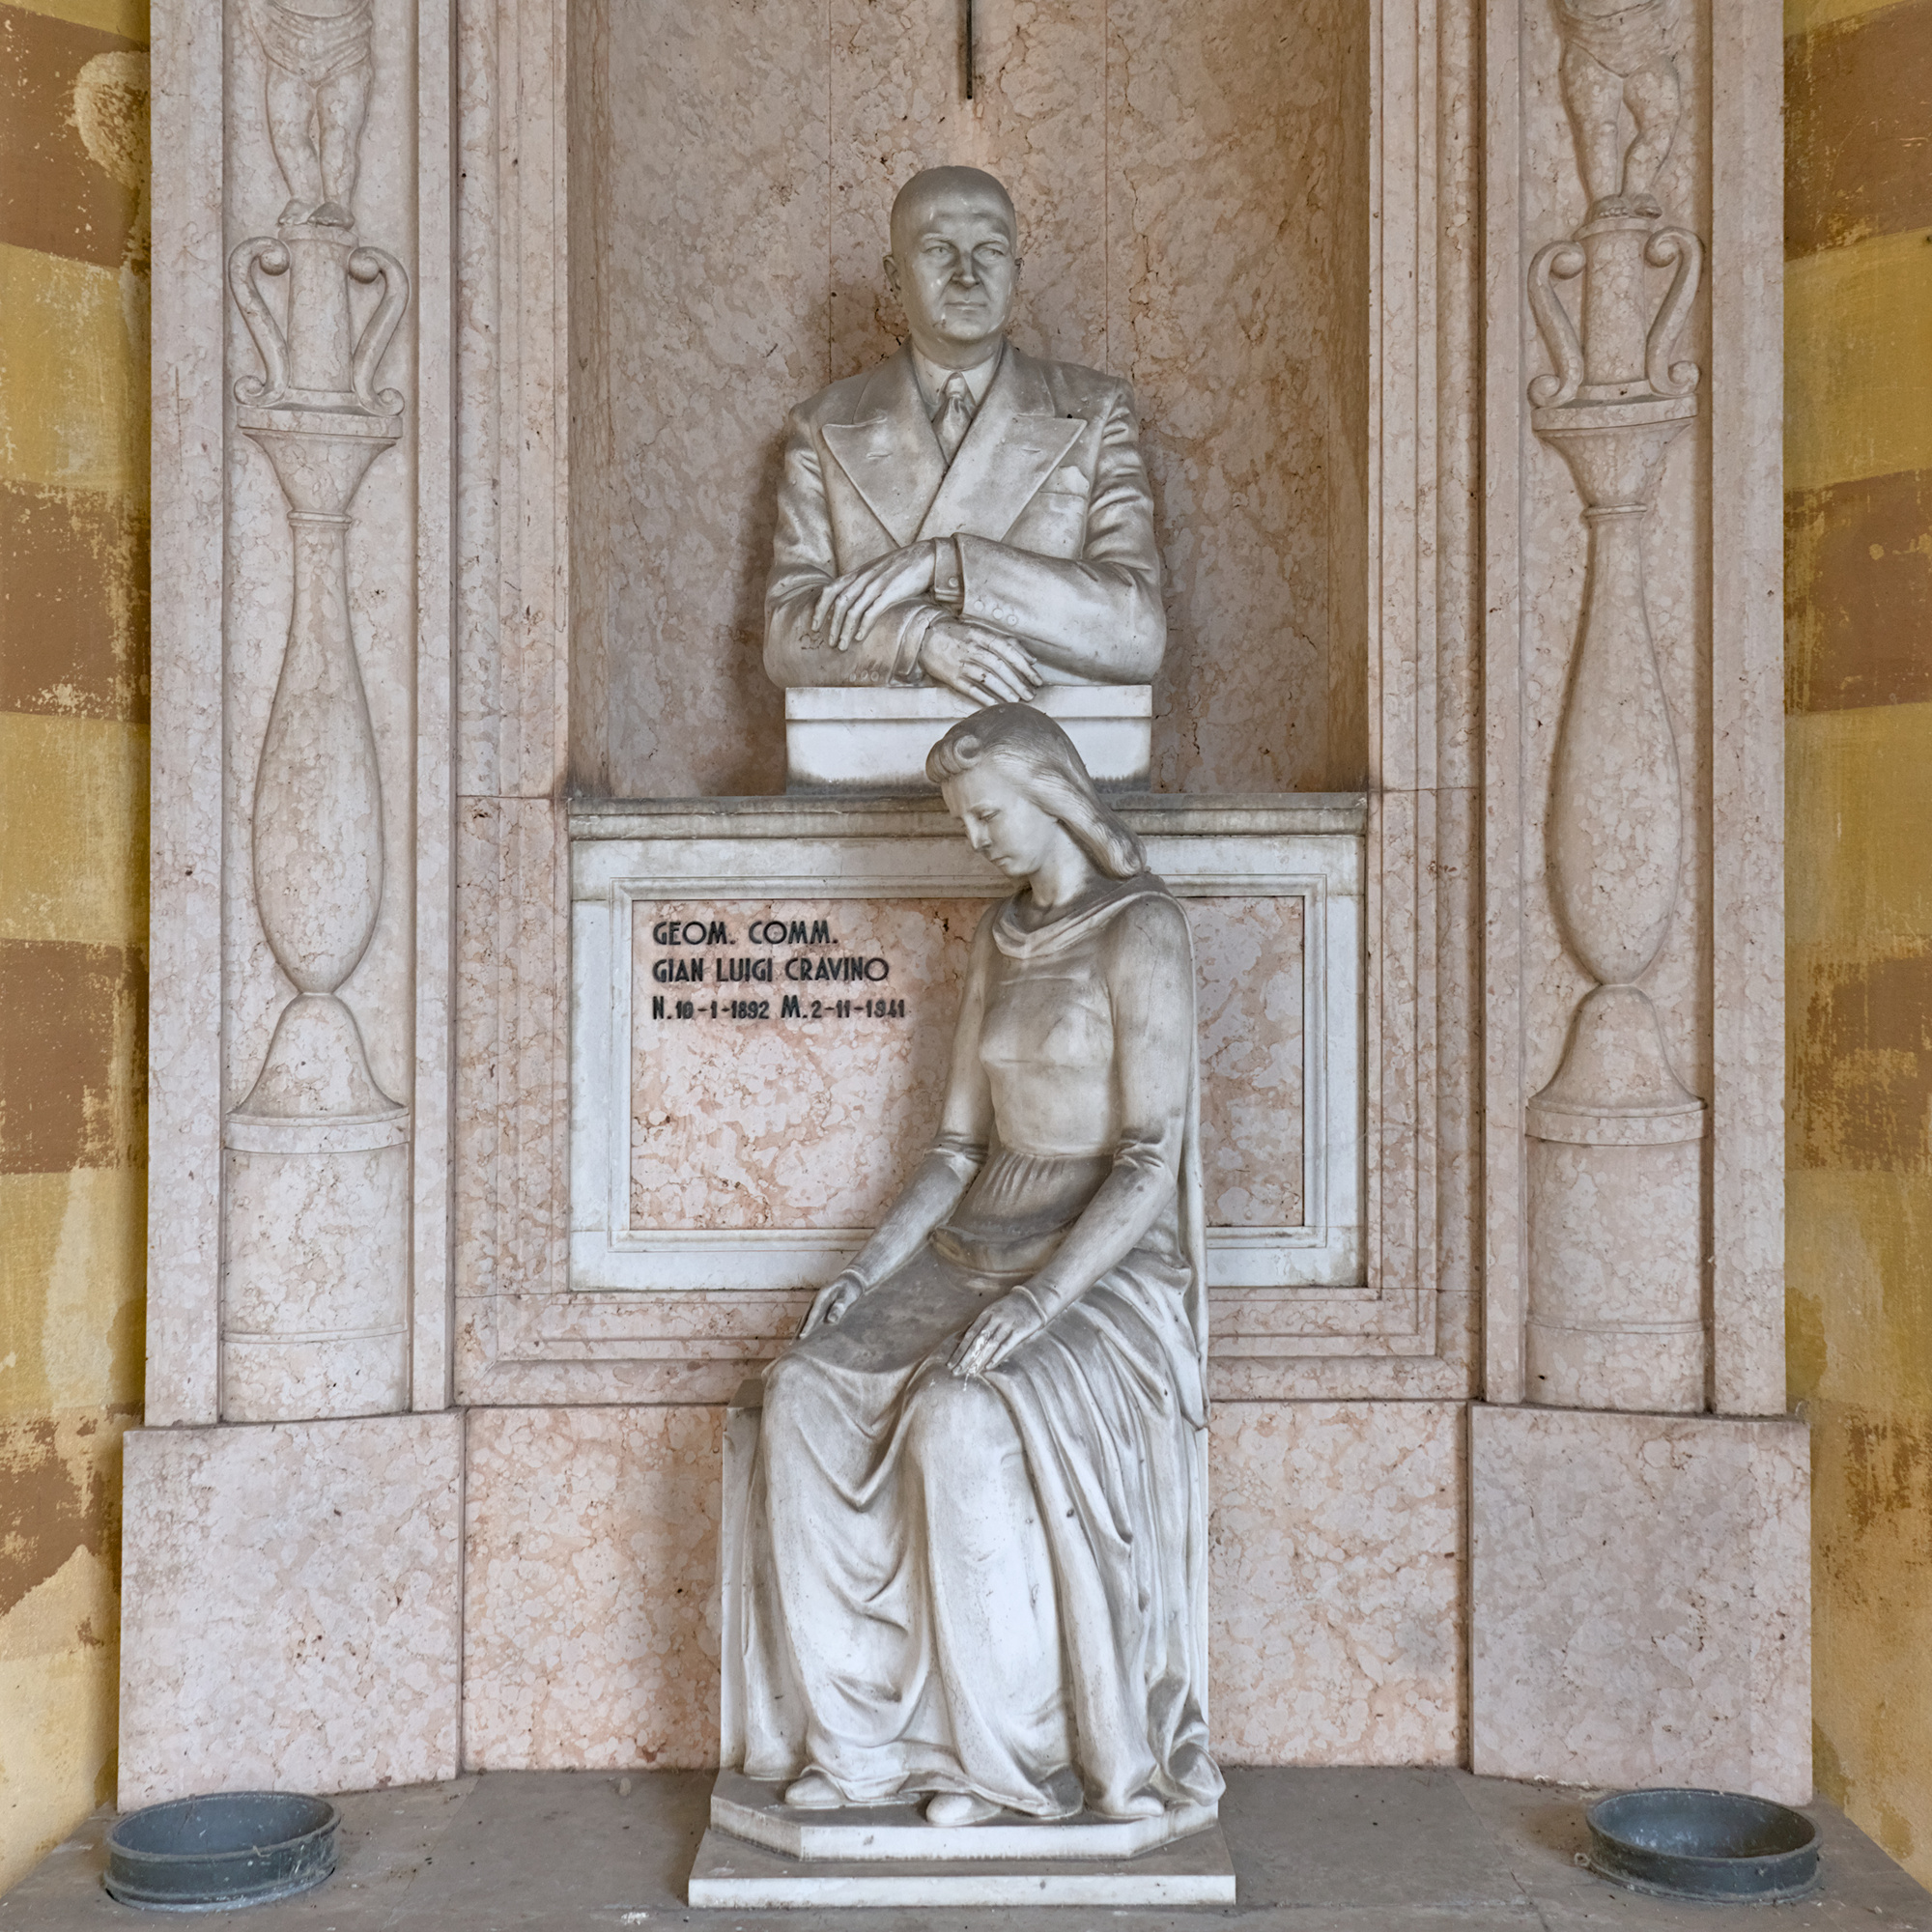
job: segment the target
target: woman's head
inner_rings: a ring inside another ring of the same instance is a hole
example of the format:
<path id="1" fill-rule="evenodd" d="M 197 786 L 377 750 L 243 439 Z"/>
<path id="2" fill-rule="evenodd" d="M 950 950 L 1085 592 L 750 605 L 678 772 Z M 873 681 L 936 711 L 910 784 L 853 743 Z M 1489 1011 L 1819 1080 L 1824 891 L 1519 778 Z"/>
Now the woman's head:
<path id="1" fill-rule="evenodd" d="M 989 706 L 957 723 L 933 748 L 926 760 L 927 777 L 940 785 L 950 808 L 970 826 L 995 812 L 1007 821 L 999 832 L 973 841 L 1011 874 L 1033 870 L 1029 821 L 1036 812 L 1064 829 L 1099 871 L 1117 880 L 1134 877 L 1147 868 L 1142 842 L 1099 796 L 1071 741 L 1056 723 L 1028 704 Z"/>

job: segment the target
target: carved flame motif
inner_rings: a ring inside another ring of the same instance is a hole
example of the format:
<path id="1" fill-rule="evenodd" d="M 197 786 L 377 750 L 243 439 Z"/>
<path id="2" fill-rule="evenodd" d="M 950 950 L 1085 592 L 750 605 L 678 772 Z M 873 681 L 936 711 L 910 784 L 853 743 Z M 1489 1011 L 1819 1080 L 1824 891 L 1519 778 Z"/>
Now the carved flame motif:
<path id="1" fill-rule="evenodd" d="M 1560 69 L 1562 94 L 1576 138 L 1579 166 L 1590 201 L 1590 219 L 1623 215 L 1660 219 L 1663 211 L 1654 192 L 1656 179 L 1670 151 L 1682 111 L 1682 87 L 1665 31 L 1663 0 L 1555 0 L 1564 45 Z M 1623 138 L 1623 121 L 1627 111 L 1634 127 L 1631 139 Z"/>

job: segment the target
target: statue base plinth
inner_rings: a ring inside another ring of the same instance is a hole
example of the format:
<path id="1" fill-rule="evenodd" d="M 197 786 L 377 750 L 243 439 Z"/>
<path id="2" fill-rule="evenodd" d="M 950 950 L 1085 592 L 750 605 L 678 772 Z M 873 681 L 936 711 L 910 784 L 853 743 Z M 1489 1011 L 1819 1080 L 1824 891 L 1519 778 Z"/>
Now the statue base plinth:
<path id="1" fill-rule="evenodd" d="M 1215 1805 L 1183 1804 L 1148 1818 L 1112 1819 L 1086 1813 L 1047 1822 L 1008 1812 L 981 1824 L 950 1828 L 930 1826 L 913 1804 L 858 1805 L 826 1810 L 800 1809 L 782 1804 L 781 1785 L 758 1781 L 729 1768 L 721 1771 L 710 1803 L 711 1825 L 785 1857 L 814 1861 L 833 1860 L 900 1862 L 1127 1858 L 1212 1827 L 1219 1817 Z"/>
<path id="2" fill-rule="evenodd" d="M 1065 1904 L 1103 1907 L 1234 1903 L 1236 1882 L 1222 1831 L 1212 1807 L 1187 1805 L 1148 1820 L 1119 1821 L 1080 1816 L 1052 1824 L 1008 1816 L 956 1830 L 931 1827 L 909 1804 L 805 1812 L 783 1806 L 780 1789 L 725 1769 L 714 1788 L 710 1819 L 688 1883 L 691 1906 L 736 1909 L 887 1906 L 980 1907 Z"/>
<path id="3" fill-rule="evenodd" d="M 924 777 L 925 754 L 952 724 L 979 707 L 942 686 L 798 687 L 785 692 L 787 791 L 854 795 L 930 794 L 936 789 Z M 1146 790 L 1151 775 L 1151 686 L 1143 685 L 1055 684 L 1043 687 L 1033 703 L 1065 729 L 1097 785 Z"/>

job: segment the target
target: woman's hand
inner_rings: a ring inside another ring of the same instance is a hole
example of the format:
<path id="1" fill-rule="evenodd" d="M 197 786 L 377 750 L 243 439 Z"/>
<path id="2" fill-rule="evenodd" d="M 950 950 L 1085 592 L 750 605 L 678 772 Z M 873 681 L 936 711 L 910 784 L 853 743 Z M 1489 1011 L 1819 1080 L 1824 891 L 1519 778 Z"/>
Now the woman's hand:
<path id="1" fill-rule="evenodd" d="M 983 1375 L 1003 1362 L 1020 1343 L 1044 1329 L 1046 1319 L 1036 1302 L 1022 1290 L 1013 1290 L 982 1310 L 964 1333 L 948 1362 L 955 1377 L 966 1378 Z"/>
<path id="2" fill-rule="evenodd" d="M 822 1324 L 828 1326 L 837 1325 L 843 1315 L 866 1291 L 866 1285 L 854 1271 L 847 1269 L 819 1291 L 799 1332 L 802 1341 Z"/>

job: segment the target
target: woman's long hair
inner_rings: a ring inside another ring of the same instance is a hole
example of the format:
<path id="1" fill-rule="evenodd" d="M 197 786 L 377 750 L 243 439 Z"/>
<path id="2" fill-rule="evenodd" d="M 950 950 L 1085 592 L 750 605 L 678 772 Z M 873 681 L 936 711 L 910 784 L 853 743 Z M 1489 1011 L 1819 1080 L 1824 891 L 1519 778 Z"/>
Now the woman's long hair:
<path id="1" fill-rule="evenodd" d="M 1070 739 L 1058 724 L 1029 704 L 1008 703 L 984 708 L 954 724 L 927 754 L 926 776 L 939 785 L 989 760 L 999 764 L 1031 802 L 1060 823 L 1102 873 L 1119 881 L 1133 878 L 1147 870 L 1147 856 L 1141 840 L 1102 800 Z"/>

